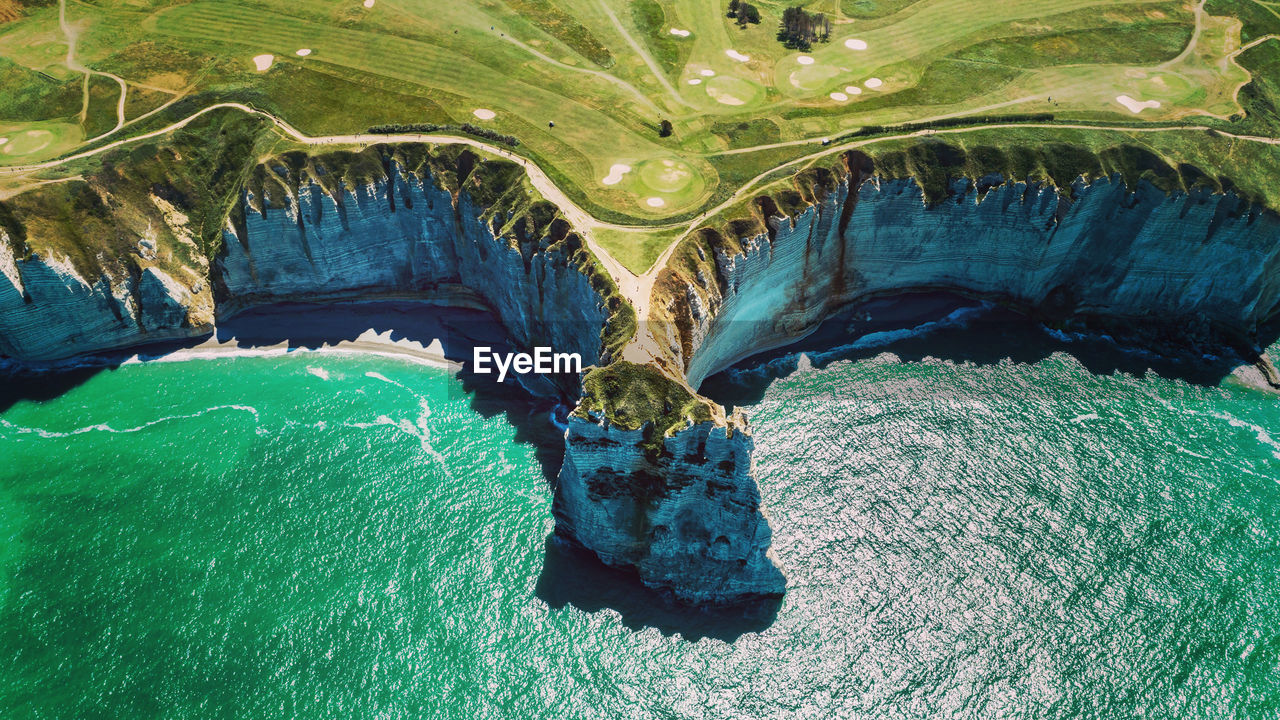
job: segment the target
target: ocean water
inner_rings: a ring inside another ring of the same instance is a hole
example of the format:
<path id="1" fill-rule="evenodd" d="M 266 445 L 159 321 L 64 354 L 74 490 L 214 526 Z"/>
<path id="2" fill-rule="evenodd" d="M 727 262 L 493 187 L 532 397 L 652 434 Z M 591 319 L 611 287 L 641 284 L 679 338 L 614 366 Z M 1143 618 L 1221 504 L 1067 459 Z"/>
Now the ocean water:
<path id="1" fill-rule="evenodd" d="M 46 399 L 12 402 L 0 418 L 0 718 L 1275 718 L 1280 711 L 1280 413 L 1275 398 L 1253 390 L 1099 370 L 1059 348 L 1024 361 L 939 358 L 888 346 L 770 380 L 746 402 L 757 439 L 757 473 L 790 589 L 781 605 L 715 614 L 684 611 L 553 542 L 546 450 L 528 439 L 534 420 L 485 404 L 446 372 L 391 359 L 312 354 L 133 365 L 78 378 Z"/>

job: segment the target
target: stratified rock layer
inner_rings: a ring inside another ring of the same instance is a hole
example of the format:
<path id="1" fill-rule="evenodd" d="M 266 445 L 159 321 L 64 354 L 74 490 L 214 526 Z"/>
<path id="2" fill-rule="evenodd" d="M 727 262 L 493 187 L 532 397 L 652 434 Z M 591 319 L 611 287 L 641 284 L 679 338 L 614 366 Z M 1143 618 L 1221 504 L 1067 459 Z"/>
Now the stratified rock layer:
<path id="1" fill-rule="evenodd" d="M 998 184 L 982 192 L 970 181 L 956 182 L 952 198 L 928 207 L 914 181 L 870 179 L 857 184 L 852 198 L 845 182 L 821 202 L 792 218 L 772 218 L 773 233 L 742 239 L 732 253 L 717 249 L 703 278 L 668 278 L 665 303 L 676 317 L 667 337 L 672 352 L 683 359 L 691 385 L 747 355 L 800 338 L 836 309 L 866 298 L 913 291 L 944 290 L 997 299 L 1059 318 L 1104 318 L 1194 339 L 1211 337 L 1246 347 L 1260 326 L 1280 309 L 1280 218 L 1229 195 L 1202 192 L 1168 194 L 1144 182 L 1133 193 L 1114 180 L 1078 183 L 1067 192 L 1019 183 Z"/>
<path id="2" fill-rule="evenodd" d="M 668 590 L 683 600 L 699 603 L 733 602 L 752 597 L 782 595 L 786 581 L 769 554 L 771 530 L 760 510 L 760 496 L 751 471 L 752 439 L 745 428 L 711 422 L 697 423 L 663 440 L 660 452 L 646 448 L 644 429 L 627 430 L 612 426 L 603 417 L 571 418 L 566 437 L 566 455 L 559 479 L 555 506 L 558 532 L 593 550 L 606 564 L 635 568 L 646 584 Z"/>
<path id="3" fill-rule="evenodd" d="M 551 246 L 548 238 L 516 248 L 507 238 L 499 238 L 481 218 L 484 213 L 465 192 L 455 197 L 429 180 L 396 172 L 339 194 L 328 194 L 317 184 L 304 184 L 286 198 L 265 198 L 259 211 L 251 208 L 253 198 L 247 198 L 242 220 L 225 231 L 224 252 L 218 263 L 219 280 L 227 298 L 224 308 L 296 300 L 360 297 L 389 293 L 442 299 L 469 297 L 491 307 L 519 346 L 549 346 L 557 352 L 580 353 L 585 365 L 598 362 L 602 354 L 601 333 L 608 317 L 602 296 L 559 245 Z"/>

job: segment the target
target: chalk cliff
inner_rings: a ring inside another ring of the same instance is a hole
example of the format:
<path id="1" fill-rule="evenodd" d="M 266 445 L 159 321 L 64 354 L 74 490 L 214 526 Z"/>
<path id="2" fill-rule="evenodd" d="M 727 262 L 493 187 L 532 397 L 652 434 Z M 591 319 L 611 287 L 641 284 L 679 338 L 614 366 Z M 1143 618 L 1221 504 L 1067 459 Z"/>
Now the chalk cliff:
<path id="1" fill-rule="evenodd" d="M 1260 326 L 1280 313 L 1280 217 L 1230 194 L 1201 189 L 1168 193 L 1142 180 L 1131 190 L 1116 178 L 1082 179 L 1064 189 L 994 178 L 953 181 L 949 198 L 931 205 L 914 179 L 885 179 L 854 169 L 817 202 L 788 217 L 769 217 L 767 232 L 737 239 L 705 234 L 691 241 L 692 265 L 670 267 L 659 283 L 660 302 L 672 320 L 664 326 L 666 347 L 681 360 L 691 386 L 747 355 L 800 338 L 835 310 L 867 298 L 923 290 L 945 290 L 998 300 L 1060 323 L 1099 323 L 1173 340 L 1224 344 L 1249 352 Z"/>
<path id="2" fill-rule="evenodd" d="M 1131 189 L 1118 178 L 1104 176 L 1063 188 L 1013 181 L 1000 176 L 952 181 L 946 199 L 931 203 L 915 179 L 877 177 L 870 158 L 854 156 L 826 187 L 803 187 L 790 198 L 791 213 L 770 197 L 756 201 L 756 221 L 728 222 L 728 232 L 705 229 L 685 240 L 655 282 L 649 327 L 662 355 L 685 374 L 667 373 L 690 393 L 685 406 L 698 407 L 694 389 L 708 376 L 752 354 L 799 339 L 835 311 L 864 299 L 913 291 L 942 290 L 995 299 L 1057 322 L 1091 324 L 1171 341 L 1229 345 L 1247 357 L 1255 348 L 1258 329 L 1280 312 L 1280 218 L 1233 195 L 1204 189 L 1168 192 L 1141 180 Z M 635 566 L 646 580 L 695 601 L 730 601 L 752 595 L 782 593 L 784 581 L 765 551 L 770 533 L 750 469 L 751 443 L 718 408 L 672 423 L 669 400 L 651 404 L 649 429 L 662 441 L 656 457 L 632 431 L 613 428 L 619 410 L 574 419 L 567 436 L 567 455 L 557 499 L 562 525 L 609 562 Z M 636 396 L 634 388 L 591 388 L 586 394 Z M 736 236 L 732 229 L 754 227 L 759 231 Z M 710 488 L 727 489 L 720 502 Z M 682 530 L 681 518 L 699 518 Z"/>
<path id="3" fill-rule="evenodd" d="M 0 227 L 0 355 L 26 362 L 40 362 L 209 333 L 219 318 L 251 306 L 280 302 L 395 295 L 482 304 L 492 309 L 518 344 L 579 353 L 589 365 L 607 356 L 604 328 L 615 313 L 628 313 L 611 281 L 553 206 L 535 197 L 519 167 L 505 161 L 482 161 L 476 154 L 375 147 L 360 153 L 331 153 L 317 158 L 295 153 L 269 160 L 253 169 L 226 211 L 211 258 L 169 248 L 195 249 L 186 215 L 162 199 L 151 197 L 163 212 L 132 206 L 110 211 L 114 234 L 125 237 L 126 252 L 77 260 L 59 256 L 55 243 L 46 243 L 37 217 L 30 218 L 19 243 Z M 576 397 L 576 382 L 558 391 Z"/>
<path id="4" fill-rule="evenodd" d="M 849 153 L 837 169 L 809 169 L 797 175 L 794 188 L 755 199 L 748 215 L 700 229 L 681 242 L 657 275 L 642 331 L 628 302 L 557 209 L 533 193 L 521 167 L 457 147 L 375 146 L 357 152 L 287 153 L 240 167 L 212 160 L 216 175 L 168 185 L 143 172 L 133 182 L 114 176 L 46 185 L 0 204 L 0 356 L 33 363 L 207 333 L 220 317 L 256 305 L 287 301 L 397 296 L 483 304 L 493 310 L 518 344 L 580 353 L 592 368 L 580 381 L 567 378 L 545 391 L 578 403 L 569 418 L 554 506 L 557 533 L 596 552 L 608 564 L 634 568 L 643 582 L 689 601 L 719 603 L 784 593 L 785 579 L 769 550 L 771 532 L 752 471 L 754 443 L 747 420 L 696 394 L 703 378 L 747 356 L 802 337 L 832 313 L 863 299 L 912 291 L 943 290 L 994 299 L 1063 325 L 1115 328 L 1159 340 L 1231 346 L 1246 357 L 1257 350 L 1259 333 L 1280 314 L 1280 218 L 1182 168 L 1155 168 L 1132 147 L 1101 155 L 1069 154 L 1095 169 L 1051 184 L 1013 180 L 1011 175 L 908 168 Z M 155 153 L 166 173 L 200 150 L 198 145 Z M 1137 177 L 1112 175 L 1110 167 L 1141 168 Z M 961 157 L 932 150 L 918 157 Z"/>
<path id="5" fill-rule="evenodd" d="M 580 354 L 585 364 L 598 364 L 605 353 L 603 333 L 611 312 L 607 305 L 612 286 L 578 238 L 550 207 L 512 208 L 481 205 L 469 189 L 452 192 L 424 165 L 413 171 L 401 165 L 413 158 L 389 159 L 386 171 L 336 190 L 324 187 L 339 170 L 314 161 L 298 172 L 283 164 L 266 166 L 272 178 L 247 193 L 224 234 L 224 250 L 217 263 L 217 283 L 224 310 L 284 301 L 398 295 L 480 303 L 492 309 L 518 344 L 526 347 L 543 346 Z M 519 184 L 521 175 L 506 169 L 499 182 Z M 577 397 L 576 380 L 564 393 Z M 471 168 L 470 172 L 477 180 L 486 170 Z M 523 221 L 542 212 L 543 222 Z M 510 216 L 515 211 L 526 213 L 517 221 Z"/>

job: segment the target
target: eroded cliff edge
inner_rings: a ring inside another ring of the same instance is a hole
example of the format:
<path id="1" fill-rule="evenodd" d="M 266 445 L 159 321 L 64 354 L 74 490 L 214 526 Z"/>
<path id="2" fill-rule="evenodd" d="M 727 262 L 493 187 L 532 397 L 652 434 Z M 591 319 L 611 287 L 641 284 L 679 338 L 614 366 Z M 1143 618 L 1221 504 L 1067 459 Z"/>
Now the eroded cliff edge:
<path id="1" fill-rule="evenodd" d="M 456 147 L 390 146 L 318 153 L 229 147 L 207 152 L 195 144 L 105 162 L 83 178 L 40 187 L 0 204 L 0 356 L 40 362 L 208 333 L 219 320 L 248 307 L 285 301 L 408 297 L 482 305 L 494 311 L 517 343 L 580 352 L 593 369 L 542 390 L 572 404 L 554 505 L 557 533 L 590 549 L 611 565 L 633 568 L 644 582 L 690 602 L 729 602 L 784 593 L 786 580 L 770 552 L 771 531 L 751 467 L 755 446 L 748 420 L 696 394 L 703 378 L 749 355 L 802 337 L 830 314 L 867 298 L 923 290 L 943 290 L 996 300 L 1058 325 L 1115 330 L 1152 341 L 1230 347 L 1247 361 L 1280 306 L 1280 220 L 1218 179 L 1191 168 L 1137 162 L 1128 148 L 1095 157 L 1061 148 L 1038 157 L 1039 175 L 994 148 L 969 153 L 914 148 L 871 156 L 846 154 L 832 167 L 812 167 L 683 240 L 657 272 L 643 325 L 588 247 L 555 207 L 533 193 L 521 168 Z"/>
<path id="2" fill-rule="evenodd" d="M 374 146 L 359 152 L 281 153 L 245 168 L 221 213 L 222 223 L 201 233 L 191 216 L 208 210 L 199 189 L 152 184 L 139 192 L 135 183 L 107 174 L 24 196 L 6 205 L 0 261 L 0 356 L 36 363 L 208 334 L 219 320 L 251 307 L 282 302 L 397 297 L 482 306 L 492 310 L 518 345 L 579 353 L 587 364 L 606 362 L 634 326 L 633 314 L 586 246 L 554 207 L 533 192 L 518 164 L 481 157 L 466 149 L 416 146 Z M 54 210 L 80 219 L 81 231 L 69 240 L 47 223 Z M 567 399 L 577 398 L 577 382 L 558 389 Z M 101 248 L 96 254 L 66 252 L 67 246 Z M 84 236 L 95 229 L 107 238 Z"/>
<path id="3" fill-rule="evenodd" d="M 969 156 L 955 148 L 870 156 L 848 152 L 833 166 L 801 171 L 788 186 L 752 200 L 729 217 L 686 238 L 656 275 L 645 328 L 636 341 L 652 359 L 645 374 L 621 364 L 588 377 L 584 404 L 571 420 L 557 503 L 568 530 L 611 562 L 635 566 L 679 595 L 704 602 L 780 593 L 785 582 L 768 552 L 769 531 L 749 460 L 754 448 L 746 417 L 731 417 L 695 392 L 704 378 L 748 356 L 802 338 L 835 312 L 868 299 L 922 291 L 946 291 L 995 301 L 1058 326 L 1111 333 L 1162 347 L 1234 352 L 1246 363 L 1259 358 L 1263 329 L 1280 314 L 1280 216 L 1232 190 L 1229 182 L 1191 168 L 1163 165 L 1137 148 L 1119 147 L 1097 156 L 1062 147 L 1034 159 L 1041 173 L 1009 169 L 1017 161 L 990 147 Z M 952 166 L 908 167 L 902 157 L 949 157 Z M 1075 163 L 1056 162 L 1057 179 L 1044 168 L 1069 153 Z M 650 397 L 643 407 L 617 408 L 640 396 Z M 738 538 L 717 536 L 712 527 L 736 529 Z"/>

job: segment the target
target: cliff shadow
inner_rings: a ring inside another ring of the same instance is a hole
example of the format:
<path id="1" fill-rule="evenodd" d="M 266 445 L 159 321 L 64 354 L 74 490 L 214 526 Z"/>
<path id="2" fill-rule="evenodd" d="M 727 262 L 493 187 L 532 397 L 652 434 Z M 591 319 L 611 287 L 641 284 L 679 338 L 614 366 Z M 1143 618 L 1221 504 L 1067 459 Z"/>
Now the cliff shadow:
<path id="1" fill-rule="evenodd" d="M 532 447 L 547 482 L 553 484 L 563 460 L 563 428 L 556 425 L 569 410 L 555 395 L 533 393 L 510 378 L 500 384 L 492 374 L 476 374 L 470 370 L 473 348 L 484 345 L 499 353 L 516 351 L 503 324 L 488 310 L 408 301 L 377 301 L 327 304 L 283 303 L 250 309 L 220 323 L 214 335 L 218 342 L 244 348 L 278 347 L 283 344 L 290 350 L 316 349 L 344 342 L 354 343 L 371 331 L 393 342 L 407 341 L 427 347 L 438 341 L 441 356 L 462 366 L 455 375 L 473 410 L 486 419 L 501 415 L 516 429 L 515 441 Z"/>
<path id="2" fill-rule="evenodd" d="M 707 378 L 698 391 L 728 408 L 758 404 L 772 382 L 795 372 L 803 362 L 818 369 L 839 361 L 860 361 L 888 352 L 908 363 L 929 358 L 986 365 L 1009 361 L 1022 364 L 1038 363 L 1059 352 L 1072 356 L 1093 374 L 1102 376 L 1123 373 L 1141 378 L 1150 372 L 1202 386 L 1218 386 L 1239 367 L 1252 362 L 1225 348 L 1204 349 L 1163 338 L 1151 349 L 1144 348 L 1142 339 L 1127 337 L 1117 340 L 1104 329 L 1068 334 L 1050 329 L 1034 318 L 1003 306 L 944 293 L 922 293 L 872 300 L 847 308 L 822 323 L 813 333 L 795 343 L 753 356 Z M 1277 328 L 1269 328 L 1260 342 L 1265 347 L 1277 341 Z"/>
<path id="3" fill-rule="evenodd" d="M 768 598 L 732 606 L 714 607 L 695 607 L 679 603 L 668 595 L 644 586 L 634 572 L 606 566 L 590 551 L 557 536 L 553 533 L 546 538 L 545 562 L 536 586 L 535 595 L 553 609 L 559 610 L 569 605 L 589 614 L 608 608 L 620 613 L 624 627 L 634 631 L 649 627 L 669 636 L 678 634 L 685 640 L 695 642 L 704 638 L 712 638 L 731 643 L 746 633 L 761 632 L 774 623 L 783 598 Z"/>
<path id="4" fill-rule="evenodd" d="M 16 368 L 8 371 L 0 371 L 0 413 L 7 411 L 19 402 L 26 401 L 40 403 L 55 399 L 84 383 L 105 369 L 105 367 L 82 367 L 62 370 L 34 372 Z"/>

